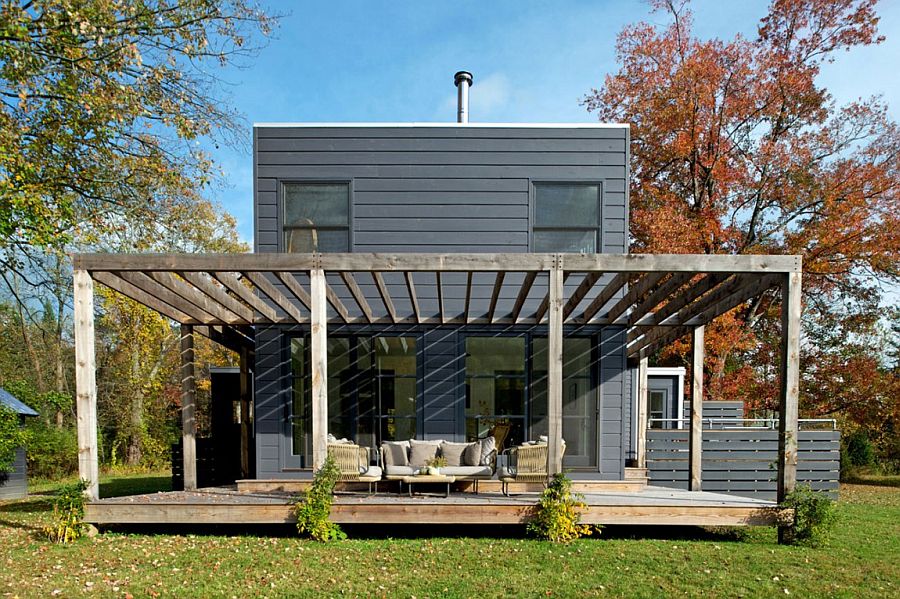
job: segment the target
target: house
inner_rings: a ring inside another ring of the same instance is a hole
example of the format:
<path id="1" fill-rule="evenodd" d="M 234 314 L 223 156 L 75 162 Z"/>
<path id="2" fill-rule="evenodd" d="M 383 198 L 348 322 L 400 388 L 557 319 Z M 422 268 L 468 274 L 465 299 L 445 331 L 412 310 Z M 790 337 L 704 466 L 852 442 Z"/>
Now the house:
<path id="1" fill-rule="evenodd" d="M 16 451 L 13 466 L 13 471 L 4 475 L 0 473 L 0 500 L 19 499 L 27 496 L 27 468 L 25 448 L 21 447 Z M 37 412 L 0 387 L 0 405 L 18 414 L 21 426 L 24 426 L 26 417 L 38 416 Z"/>
<path id="2" fill-rule="evenodd" d="M 794 256 L 629 255 L 629 128 L 627 124 L 548 124 L 468 123 L 468 72 L 455 77 L 459 93 L 459 123 L 266 123 L 253 126 L 254 254 L 236 255 L 75 255 L 76 345 L 80 365 L 79 412 L 94 412 L 92 285 L 99 281 L 182 324 L 184 480 L 188 490 L 197 484 L 193 410 L 193 334 L 203 334 L 239 352 L 241 474 L 248 489 L 306 480 L 324 459 L 327 434 L 349 438 L 368 448 L 389 440 L 422 439 L 469 440 L 503 427 L 507 447 L 547 436 L 549 473 L 567 469 L 583 485 L 619 485 L 646 475 L 648 355 L 686 334 L 694 336 L 694 363 L 702 365 L 704 324 L 773 286 L 784 293 L 783 380 L 777 475 L 780 498 L 796 484 L 800 258 Z M 702 400 L 688 417 L 690 446 L 683 456 L 691 490 L 701 490 Z M 96 435 L 87 417 L 80 436 L 83 477 L 96 480 Z"/>

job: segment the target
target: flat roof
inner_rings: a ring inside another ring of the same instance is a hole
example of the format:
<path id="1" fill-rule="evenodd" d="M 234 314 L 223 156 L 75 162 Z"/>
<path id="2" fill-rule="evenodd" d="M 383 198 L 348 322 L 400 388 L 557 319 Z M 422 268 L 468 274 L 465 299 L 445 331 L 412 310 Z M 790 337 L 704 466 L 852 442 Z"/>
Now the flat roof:
<path id="1" fill-rule="evenodd" d="M 630 128 L 630 124 L 624 123 L 500 123 L 478 122 L 461 123 L 455 122 L 260 122 L 252 124 L 254 128 L 266 127 L 321 128 L 348 128 L 353 127 L 364 128 L 516 128 L 602 129 L 607 128 Z"/>

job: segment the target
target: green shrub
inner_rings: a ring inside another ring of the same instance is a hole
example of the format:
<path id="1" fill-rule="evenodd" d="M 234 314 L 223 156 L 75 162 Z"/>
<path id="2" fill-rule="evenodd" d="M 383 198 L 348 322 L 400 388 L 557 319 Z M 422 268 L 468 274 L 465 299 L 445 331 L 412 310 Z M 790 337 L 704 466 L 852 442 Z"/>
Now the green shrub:
<path id="1" fill-rule="evenodd" d="M 4 483 L 8 475 L 13 469 L 17 449 L 28 444 L 29 434 L 20 426 L 20 419 L 18 414 L 4 405 L 0 405 L 0 484 Z"/>
<path id="2" fill-rule="evenodd" d="M 84 480 L 66 485 L 60 488 L 53 500 L 53 523 L 43 529 L 50 542 L 65 544 L 72 542 L 84 535 L 86 527 L 83 521 L 84 515 L 84 492 L 88 486 L 88 482 Z"/>
<path id="3" fill-rule="evenodd" d="M 814 491 L 807 485 L 799 485 L 782 501 L 782 507 L 793 509 L 794 515 L 791 525 L 784 529 L 783 541 L 788 544 L 803 545 L 815 547 L 827 542 L 830 531 L 836 517 L 834 501 L 825 494 L 820 492 Z"/>
<path id="4" fill-rule="evenodd" d="M 573 493 L 571 489 L 572 481 L 563 473 L 558 473 L 553 476 L 547 488 L 543 491 L 533 516 L 527 524 L 527 529 L 530 534 L 549 541 L 566 543 L 586 535 L 590 535 L 595 528 L 588 525 L 580 524 L 580 510 L 586 507 L 581 494 Z"/>
<path id="5" fill-rule="evenodd" d="M 867 432 L 863 430 L 857 430 L 842 438 L 842 466 L 861 467 L 872 466 L 875 462 L 875 449 L 868 436 Z"/>
<path id="6" fill-rule="evenodd" d="M 300 533 L 315 540 L 324 542 L 345 539 L 346 535 L 338 525 L 329 520 L 335 485 L 340 477 L 340 470 L 330 454 L 321 467 L 314 475 L 313 482 L 303 498 L 295 504 L 294 510 L 297 520 L 297 528 Z"/>
<path id="7" fill-rule="evenodd" d="M 77 458 L 78 454 L 77 435 L 76 431 L 69 427 L 58 429 L 54 426 L 47 426 L 38 419 L 33 419 L 27 426 L 30 435 L 26 455 L 30 475 L 36 478 L 59 479 L 78 472 Z"/>

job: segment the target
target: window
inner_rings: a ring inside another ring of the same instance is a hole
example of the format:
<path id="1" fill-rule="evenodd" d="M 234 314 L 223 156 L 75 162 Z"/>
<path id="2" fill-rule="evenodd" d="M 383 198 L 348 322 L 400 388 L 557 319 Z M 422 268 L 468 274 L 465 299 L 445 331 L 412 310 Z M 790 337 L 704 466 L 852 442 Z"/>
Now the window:
<path id="1" fill-rule="evenodd" d="M 650 428 L 667 428 L 663 420 L 665 417 L 665 409 L 668 393 L 664 390 L 649 390 L 649 408 Z"/>
<path id="2" fill-rule="evenodd" d="M 346 252 L 350 250 L 349 235 L 349 183 L 286 183 L 283 187 L 283 248 L 285 252 L 301 253 L 324 252 Z"/>
<path id="3" fill-rule="evenodd" d="M 532 250 L 536 252 L 552 252 L 597 253 L 599 244 L 598 236 L 600 220 L 600 186 L 595 184 L 542 183 L 535 185 L 535 202 Z"/>
<path id="4" fill-rule="evenodd" d="M 525 420 L 526 416 L 525 387 L 526 380 L 525 357 L 525 337 L 467 337 L 466 342 L 466 399 L 465 410 L 467 439 L 473 439 L 485 436 L 494 425 L 511 425 L 504 445 L 508 447 L 525 441 Z"/>
<path id="5" fill-rule="evenodd" d="M 350 438 L 362 446 L 375 447 L 385 440 L 400 440 L 416 437 L 417 380 L 417 346 L 415 337 L 329 337 L 327 345 L 328 397 L 328 432 L 339 438 Z M 294 455 L 303 456 L 303 466 L 311 465 L 311 376 L 309 361 L 308 338 L 293 338 L 291 344 L 291 357 L 293 381 L 293 394 L 291 418 Z"/>
<path id="6" fill-rule="evenodd" d="M 564 456 L 564 466 L 580 468 L 595 467 L 597 460 L 597 387 L 594 381 L 594 373 L 597 369 L 599 357 L 595 353 L 595 343 L 593 338 L 568 336 L 563 340 L 563 363 L 562 436 L 566 443 L 566 452 Z M 531 438 L 548 434 L 547 407 L 547 383 L 548 345 L 546 337 L 533 337 L 532 342 L 531 357 Z"/>

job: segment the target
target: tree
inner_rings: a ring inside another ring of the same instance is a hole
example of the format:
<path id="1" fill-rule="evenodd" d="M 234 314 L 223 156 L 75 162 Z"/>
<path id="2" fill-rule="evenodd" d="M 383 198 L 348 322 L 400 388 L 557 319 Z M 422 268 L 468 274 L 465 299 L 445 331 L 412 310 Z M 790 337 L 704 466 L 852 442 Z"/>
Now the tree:
<path id="1" fill-rule="evenodd" d="M 195 0 L 188 2 L 141 0 L 120 3 L 103 0 L 11 0 L 0 4 L 0 248 L 3 271 L 19 267 L 22 260 L 37 250 L 63 250 L 72 242 L 90 243 L 129 224 L 148 223 L 165 229 L 168 215 L 174 207 L 193 205 L 214 175 L 213 163 L 191 143 L 207 135 L 234 141 L 239 127 L 239 116 L 221 100 L 220 88 L 211 66 L 230 64 L 252 54 L 255 33 L 267 34 L 274 21 L 247 0 Z"/>
<path id="2" fill-rule="evenodd" d="M 857 404 L 868 402 L 847 385 L 834 386 L 835 368 L 846 373 L 859 364 L 853 358 L 879 351 L 866 336 L 884 305 L 882 286 L 900 283 L 900 130 L 877 97 L 839 107 L 816 80 L 823 64 L 835 60 L 838 51 L 880 42 L 875 0 L 774 0 L 752 40 L 739 35 L 729 40 L 700 40 L 692 34 L 692 15 L 684 1 L 654 0 L 654 10 L 668 14 L 669 25 L 634 24 L 623 29 L 616 42 L 620 68 L 585 98 L 586 107 L 602 120 L 628 122 L 632 127 L 631 202 L 633 248 L 639 252 L 755 253 L 802 254 L 804 259 L 805 361 L 819 360 L 826 349 L 831 367 L 806 368 L 801 401 L 808 414 L 821 411 L 826 388 Z M 778 294 L 771 294 L 744 305 L 713 326 L 707 334 L 710 396 L 729 399 L 739 384 L 767 405 L 774 401 L 777 343 Z M 829 345 L 821 335 L 839 328 L 846 334 Z M 892 385 L 897 373 L 870 378 L 870 383 Z M 884 373 L 883 365 L 874 359 L 864 371 Z M 675 344 L 674 352 L 683 353 L 687 346 Z"/>

